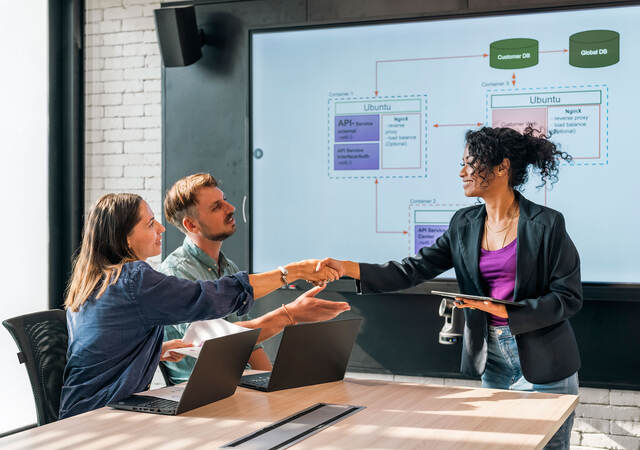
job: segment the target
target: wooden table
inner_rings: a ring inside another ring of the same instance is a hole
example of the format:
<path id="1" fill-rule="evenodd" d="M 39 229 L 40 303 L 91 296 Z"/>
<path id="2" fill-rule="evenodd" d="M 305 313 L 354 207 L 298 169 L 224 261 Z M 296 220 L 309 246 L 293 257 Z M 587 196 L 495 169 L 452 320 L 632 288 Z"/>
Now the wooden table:
<path id="1" fill-rule="evenodd" d="M 540 449 L 551 437 L 577 405 L 578 397 L 573 395 L 560 395 L 434 385 L 424 385 L 365 380 L 347 379 L 343 381 L 268 393 L 239 388 L 233 396 L 177 416 L 169 416 L 121 411 L 105 408 L 19 433 L 0 440 L 1 448 L 76 448 L 107 449 L 115 447 L 130 449 L 163 448 L 216 448 L 319 402 L 358 405 L 366 408 L 297 444 L 294 448 L 362 448 L 385 449 L 415 448 L 460 449 Z"/>

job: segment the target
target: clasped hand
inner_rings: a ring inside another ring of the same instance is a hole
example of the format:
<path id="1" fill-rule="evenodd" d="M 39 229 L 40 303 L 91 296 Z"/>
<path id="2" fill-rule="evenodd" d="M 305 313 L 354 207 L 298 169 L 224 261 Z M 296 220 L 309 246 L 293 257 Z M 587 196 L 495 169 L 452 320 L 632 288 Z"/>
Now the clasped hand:
<path id="1" fill-rule="evenodd" d="M 341 277 L 339 271 L 330 266 L 325 263 L 329 258 L 323 260 L 315 259 L 310 259 L 302 261 L 296 263 L 292 263 L 294 270 L 298 270 L 300 275 L 299 278 L 306 280 L 316 286 L 323 286 L 330 282 L 337 280 Z"/>
<path id="2" fill-rule="evenodd" d="M 319 279 L 305 278 L 316 286 L 324 286 L 326 283 L 334 281 L 344 276 L 346 272 L 343 260 L 342 261 L 331 258 L 325 258 L 321 260 L 313 259 L 315 260 L 307 260 L 314 263 L 313 270 Z"/>

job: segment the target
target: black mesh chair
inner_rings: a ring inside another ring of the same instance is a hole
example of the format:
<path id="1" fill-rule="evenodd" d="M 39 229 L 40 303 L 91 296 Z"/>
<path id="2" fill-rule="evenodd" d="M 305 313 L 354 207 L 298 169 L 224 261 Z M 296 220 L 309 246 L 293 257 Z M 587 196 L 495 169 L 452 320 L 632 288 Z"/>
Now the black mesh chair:
<path id="1" fill-rule="evenodd" d="M 66 363 L 66 357 L 68 337 L 65 312 L 61 310 L 48 310 L 8 319 L 2 322 L 14 339 L 19 349 L 18 358 L 20 363 L 25 363 L 32 389 L 36 407 L 38 425 L 43 425 L 58 420 L 60 397 L 63 380 L 63 374 Z"/>

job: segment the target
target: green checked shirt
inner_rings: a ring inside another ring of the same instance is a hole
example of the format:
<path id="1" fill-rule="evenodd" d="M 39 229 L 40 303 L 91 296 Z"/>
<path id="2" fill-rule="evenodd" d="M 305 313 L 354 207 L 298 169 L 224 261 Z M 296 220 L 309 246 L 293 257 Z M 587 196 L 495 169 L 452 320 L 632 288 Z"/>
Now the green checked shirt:
<path id="1" fill-rule="evenodd" d="M 234 274 L 240 271 L 236 264 L 226 258 L 221 251 L 219 255 L 219 261 L 217 262 L 198 247 L 186 236 L 182 244 L 163 261 L 157 270 L 165 274 L 189 280 L 215 280 L 221 277 Z M 161 362 L 167 369 L 171 382 L 175 384 L 187 381 L 195 365 L 196 359 L 190 357 L 186 357 L 177 363 L 167 362 Z M 182 339 L 190 323 L 183 323 L 175 325 L 165 326 L 164 333 L 164 341 L 176 339 Z M 224 318 L 231 322 L 251 320 L 249 315 L 239 316 L 234 313 Z"/>

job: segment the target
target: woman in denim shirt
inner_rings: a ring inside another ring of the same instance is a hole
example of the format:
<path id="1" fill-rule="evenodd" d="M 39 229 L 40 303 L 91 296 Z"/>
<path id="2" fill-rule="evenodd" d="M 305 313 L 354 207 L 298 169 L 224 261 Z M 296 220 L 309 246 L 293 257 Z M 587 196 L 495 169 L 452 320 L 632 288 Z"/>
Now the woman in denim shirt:
<path id="1" fill-rule="evenodd" d="M 285 279 L 290 282 L 301 278 L 316 282 L 327 282 L 338 277 L 333 269 L 316 270 L 318 260 L 308 260 L 286 265 L 288 280 L 279 269 L 251 276 L 244 271 L 215 281 L 188 281 L 156 272 L 144 260 L 161 252 L 161 234 L 166 230 L 154 217 L 149 205 L 136 194 L 109 194 L 102 197 L 91 210 L 85 228 L 81 250 L 75 261 L 65 303 L 69 341 L 60 406 L 60 419 L 98 408 L 148 388 L 162 354 L 170 349 L 186 346 L 178 340 L 163 343 L 163 325 L 224 317 L 233 312 L 244 314 L 257 299 L 280 287 Z M 348 309 L 348 304 L 341 302 L 327 302 L 317 299 L 323 308 L 329 307 L 337 314 Z M 165 360 L 176 361 L 181 357 L 175 353 Z"/>

